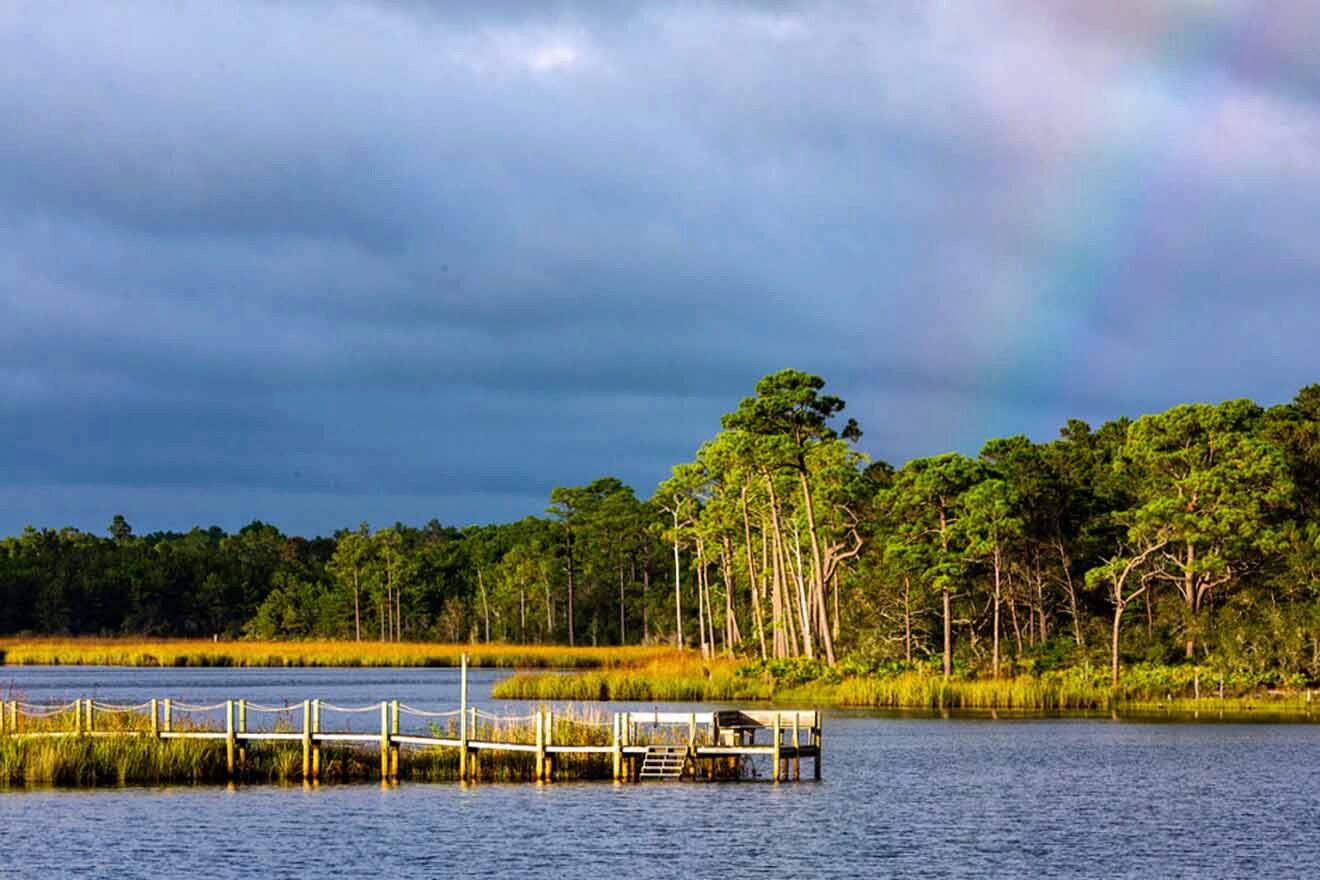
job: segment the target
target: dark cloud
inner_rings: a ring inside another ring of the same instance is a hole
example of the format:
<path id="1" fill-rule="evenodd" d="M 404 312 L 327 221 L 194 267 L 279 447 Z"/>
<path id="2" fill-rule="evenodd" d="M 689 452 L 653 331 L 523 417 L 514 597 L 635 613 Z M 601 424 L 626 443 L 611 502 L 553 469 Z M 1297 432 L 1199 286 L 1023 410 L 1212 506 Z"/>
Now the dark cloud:
<path id="1" fill-rule="evenodd" d="M 295 531 L 325 532 L 361 521 L 483 521 L 539 512 L 551 487 L 615 472 L 645 494 L 708 435 L 760 375 L 788 364 L 823 374 L 864 425 L 866 449 L 893 462 L 1023 431 L 1044 439 L 1072 415 L 1095 422 L 1183 401 L 1247 395 L 1274 404 L 1313 380 L 1319 256 L 1311 239 L 1320 217 L 1320 82 L 1311 5 L 1275 4 L 1267 21 L 1246 4 L 909 3 L 519 4 L 389 2 L 176 4 L 106 2 L 78 10 L 22 0 L 0 10 L 0 240 L 0 531 L 69 523 L 98 530 L 118 511 L 144 529 L 268 519 Z"/>

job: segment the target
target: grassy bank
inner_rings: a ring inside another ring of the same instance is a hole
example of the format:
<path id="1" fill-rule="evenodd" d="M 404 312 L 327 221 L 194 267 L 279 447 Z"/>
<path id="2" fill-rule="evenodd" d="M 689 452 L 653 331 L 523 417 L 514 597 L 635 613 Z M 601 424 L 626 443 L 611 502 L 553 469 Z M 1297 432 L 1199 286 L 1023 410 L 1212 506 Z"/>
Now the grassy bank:
<path id="1" fill-rule="evenodd" d="M 630 646 L 606 648 L 492 644 L 398 643 L 319 641 L 297 642 L 107 639 L 74 638 L 66 639 L 0 639 L 0 663 L 8 665 L 95 665 L 155 667 L 431 667 L 459 666 L 462 653 L 467 653 L 474 666 L 517 668 L 601 668 L 636 665 L 676 653 L 672 648 Z"/>
<path id="2" fill-rule="evenodd" d="M 741 665 L 734 661 L 704 661 L 689 657 L 669 657 L 635 667 L 588 671 L 565 675 L 521 673 L 496 684 L 492 692 L 496 699 L 524 699 L 719 702 L 770 701 L 808 705 L 910 709 L 987 709 L 1040 711 L 1146 709 L 1178 712 L 1215 711 L 1242 712 L 1307 712 L 1313 707 L 1305 691 L 1276 692 L 1250 683 L 1231 681 L 1222 699 L 1210 685 L 1219 681 L 1210 671 L 1189 667 L 1138 666 L 1127 672 L 1117 689 L 1110 686 L 1104 671 L 1077 669 L 996 679 L 955 676 L 947 679 L 938 673 L 919 670 L 892 672 L 847 672 L 811 664 Z"/>

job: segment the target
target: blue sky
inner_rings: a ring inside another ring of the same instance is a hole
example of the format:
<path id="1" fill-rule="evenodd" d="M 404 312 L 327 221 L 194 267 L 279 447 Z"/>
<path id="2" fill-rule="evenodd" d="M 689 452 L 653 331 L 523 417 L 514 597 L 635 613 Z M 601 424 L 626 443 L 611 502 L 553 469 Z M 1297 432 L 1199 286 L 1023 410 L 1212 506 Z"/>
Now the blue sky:
<path id="1" fill-rule="evenodd" d="M 0 532 L 64 524 L 99 531 L 120 511 L 141 531 L 264 520 L 308 535 L 358 523 L 487 522 L 541 512 L 550 489 L 615 473 L 646 497 L 764 374 L 789 365 L 821 374 L 863 426 L 865 451 L 895 463 L 1017 432 L 1048 440 L 1069 416 L 1096 422 L 1185 402 L 1246 396 L 1273 405 L 1318 379 L 1314 339 L 1320 326 L 1320 56 L 1312 50 L 1320 12 L 1305 3 L 738 3 L 104 2 L 83 6 L 10 0 L 0 17 Z"/>

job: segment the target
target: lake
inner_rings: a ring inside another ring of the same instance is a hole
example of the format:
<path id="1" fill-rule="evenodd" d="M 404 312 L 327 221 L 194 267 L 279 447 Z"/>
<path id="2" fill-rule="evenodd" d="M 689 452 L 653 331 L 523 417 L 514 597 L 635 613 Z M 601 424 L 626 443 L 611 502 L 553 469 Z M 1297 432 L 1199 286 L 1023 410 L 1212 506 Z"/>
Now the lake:
<path id="1" fill-rule="evenodd" d="M 0 791 L 0 863 L 4 877 L 114 876 L 228 878 L 282 876 L 474 877 L 595 875 L 634 878 L 785 876 L 1064 877 L 1220 877 L 1320 875 L 1320 727 L 1311 724 L 1181 723 L 1083 718 L 957 717 L 835 711 L 826 713 L 822 783 L 466 785 L 441 784 L 202 787 Z M 79 667 L 0 667 L 0 695 L 40 702 L 90 696 L 109 702 L 141 702 L 153 696 L 200 702 L 242 697 L 267 704 L 316 697 L 349 706 L 396 698 L 420 708 L 452 709 L 458 701 L 457 669 L 147 669 Z M 484 709 L 518 711 L 524 704 L 491 702 L 488 689 L 507 671 L 472 670 L 472 695 Z M 601 708 L 652 708 L 631 703 Z"/>

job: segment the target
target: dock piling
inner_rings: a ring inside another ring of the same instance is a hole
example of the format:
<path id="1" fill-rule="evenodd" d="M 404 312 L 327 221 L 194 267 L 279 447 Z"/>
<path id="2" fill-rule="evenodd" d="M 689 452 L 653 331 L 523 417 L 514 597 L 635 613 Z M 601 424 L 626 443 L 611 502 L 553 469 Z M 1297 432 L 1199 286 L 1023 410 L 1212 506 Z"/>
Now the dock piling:
<path id="1" fill-rule="evenodd" d="M 226 700 L 225 705 L 226 762 L 228 779 L 233 780 L 235 773 L 235 749 L 236 741 L 235 737 L 234 712 L 234 700 Z"/>
<path id="2" fill-rule="evenodd" d="M 467 715 L 467 664 L 468 660 L 466 652 L 461 657 L 459 729 L 460 752 L 459 757 L 459 775 L 461 780 L 466 781 L 468 777 L 468 738 Z"/>
<path id="3" fill-rule="evenodd" d="M 305 783 L 310 780 L 311 764 L 311 702 L 308 698 L 302 703 L 303 713 L 301 733 L 302 753 L 302 777 Z"/>
<path id="4" fill-rule="evenodd" d="M 393 700 L 390 704 L 392 717 L 390 729 L 393 737 L 389 757 L 389 774 L 391 781 L 397 782 L 399 778 L 399 761 L 400 747 L 396 739 L 400 732 L 400 705 L 398 700 Z"/>
<path id="5" fill-rule="evenodd" d="M 382 782 L 389 782 L 390 760 L 390 702 L 382 701 L 380 705 L 380 739 L 379 743 L 380 753 L 380 774 Z"/>
<path id="6" fill-rule="evenodd" d="M 320 731 L 321 705 L 320 699 L 312 699 L 311 704 L 311 733 L 310 737 L 312 752 L 312 759 L 311 776 L 313 780 L 319 781 L 321 773 L 321 748 L 320 743 L 316 736 Z"/>
<path id="7" fill-rule="evenodd" d="M 240 736 L 238 753 L 240 770 L 245 772 L 247 768 L 247 749 L 245 736 L 247 733 L 247 699 L 241 699 L 237 701 L 237 711 L 238 715 L 237 724 L 238 735 Z"/>

